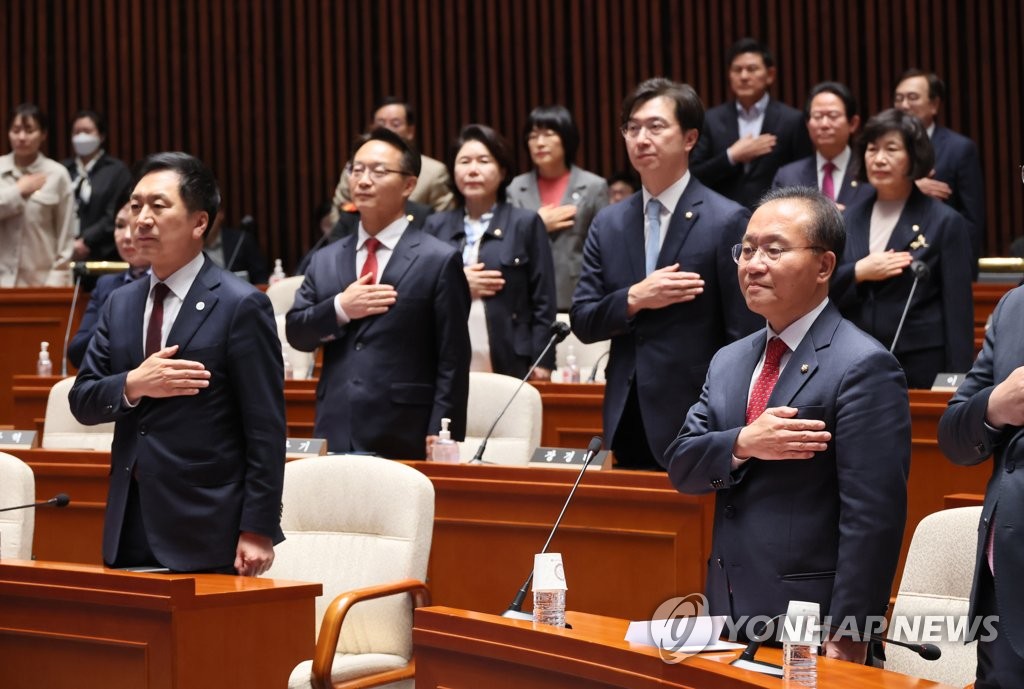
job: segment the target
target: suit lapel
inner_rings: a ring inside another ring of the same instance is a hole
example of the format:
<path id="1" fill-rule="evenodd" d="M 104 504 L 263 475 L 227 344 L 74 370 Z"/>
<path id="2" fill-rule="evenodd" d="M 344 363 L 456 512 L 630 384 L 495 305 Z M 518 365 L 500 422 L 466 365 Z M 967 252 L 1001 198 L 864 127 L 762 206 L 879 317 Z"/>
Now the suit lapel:
<path id="1" fill-rule="evenodd" d="M 626 257 L 632 274 L 633 283 L 643 280 L 646 276 L 645 245 L 645 221 L 643 207 L 643 192 L 637 192 L 629 199 L 621 203 L 628 204 L 625 211 L 622 230 L 625 240 Z"/>
<path id="2" fill-rule="evenodd" d="M 830 302 L 815 321 L 795 352 L 791 355 L 774 388 L 768 403 L 768 407 L 789 406 L 799 392 L 816 373 L 819 366 L 817 351 L 830 345 L 841 318 L 840 314 Z"/>
<path id="3" fill-rule="evenodd" d="M 580 181 L 580 169 L 575 166 L 571 166 L 569 179 L 566 190 L 561 202 L 564 205 L 569 204 L 579 206 L 586 196 L 587 187 L 586 183 Z"/>
<path id="4" fill-rule="evenodd" d="M 219 270 L 209 258 L 205 258 L 204 263 L 183 302 L 167 338 L 167 346 L 179 344 L 179 352 L 185 349 L 198 329 L 213 311 L 218 301 L 218 297 L 215 291 L 220 285 L 220 277 Z"/>
<path id="5" fill-rule="evenodd" d="M 887 250 L 900 251 L 908 250 L 908 246 L 924 233 L 924 229 L 916 220 L 924 215 L 920 212 L 920 207 L 923 196 L 915 187 L 907 201 L 886 247 Z"/>
<path id="6" fill-rule="evenodd" d="M 538 174 L 535 169 L 529 173 L 527 180 L 520 184 L 519 190 L 525 197 L 526 202 L 525 207 L 530 208 L 540 208 L 541 204 L 538 185 Z M 571 186 L 571 178 L 570 180 L 570 188 Z"/>
<path id="7" fill-rule="evenodd" d="M 725 428 L 737 428 L 746 425 L 746 410 L 753 372 L 765 349 L 767 334 L 767 330 L 763 330 L 750 341 L 750 349 L 732 372 L 727 384 L 726 395 L 726 411 Z"/>
<path id="8" fill-rule="evenodd" d="M 801 184 L 809 187 L 818 188 L 817 161 L 817 156 L 811 156 L 806 162 L 800 170 L 799 179 Z"/>
<path id="9" fill-rule="evenodd" d="M 844 254 L 855 260 L 865 257 L 869 251 L 870 212 L 873 205 L 873 201 L 858 204 L 850 209 L 844 218 L 847 231 L 847 245 Z"/>
<path id="10" fill-rule="evenodd" d="M 401 299 L 402 286 L 401 285 L 403 278 L 418 257 L 418 248 L 423 239 L 424 235 L 419 231 L 407 228 L 394 248 L 378 284 L 387 284 L 393 286 L 399 293 L 399 299 Z M 377 323 L 382 319 L 387 317 L 389 312 L 379 315 L 360 319 L 355 331 L 356 336 L 362 336 Z"/>
<path id="11" fill-rule="evenodd" d="M 128 357 L 132 364 L 132 368 L 137 367 L 144 359 L 145 350 L 143 337 L 144 317 L 147 301 L 149 297 L 150 282 L 148 274 L 138 281 L 142 284 L 127 290 L 126 294 L 130 295 L 126 311 L 129 316 L 128 320 L 119 328 L 119 332 L 126 331 L 128 335 L 125 339 L 128 349 Z M 111 319 L 119 317 L 111 312 Z M 114 339 L 113 332 L 111 338 L 113 344 Z"/>
<path id="12" fill-rule="evenodd" d="M 355 269 L 357 233 L 353 232 L 340 240 L 342 244 L 342 249 L 338 254 L 337 274 L 339 278 L 340 286 L 339 291 L 342 291 L 357 279 L 356 268 Z"/>
<path id="13" fill-rule="evenodd" d="M 658 268 L 674 263 L 686 239 L 699 217 L 704 198 L 703 190 L 696 178 L 691 175 L 690 179 L 672 214 L 668 230 L 661 248 L 657 264 Z M 688 269 L 684 266 L 680 267 L 684 270 Z"/>

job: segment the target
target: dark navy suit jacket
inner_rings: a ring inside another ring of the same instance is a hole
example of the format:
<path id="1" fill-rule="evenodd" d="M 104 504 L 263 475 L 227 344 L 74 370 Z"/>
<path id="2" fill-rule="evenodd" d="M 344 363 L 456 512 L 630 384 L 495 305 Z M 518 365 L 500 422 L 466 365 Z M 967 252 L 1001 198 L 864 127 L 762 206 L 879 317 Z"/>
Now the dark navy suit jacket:
<path id="1" fill-rule="evenodd" d="M 775 176 L 772 184 L 772 188 L 799 186 L 818 188 L 817 155 L 807 157 L 788 164 L 779 169 Z M 836 202 L 846 207 L 854 204 L 871 193 L 872 187 L 866 182 L 857 181 L 855 178 L 856 168 L 851 164 L 844 175 L 842 184 L 837 195 Z"/>
<path id="2" fill-rule="evenodd" d="M 283 364 L 271 304 L 266 295 L 206 260 L 185 299 L 166 341 L 180 346 L 175 358 L 200 361 L 211 374 L 209 387 L 192 396 L 143 399 L 132 409 L 122 403 L 126 375 L 144 360 L 143 317 L 151 281 L 139 280 L 110 294 L 70 395 L 72 413 L 84 424 L 116 422 L 111 455 L 111 475 L 104 526 L 103 557 L 108 564 L 116 559 L 132 474 L 137 478 L 147 537 L 154 555 L 162 565 L 178 572 L 232 567 L 240 531 L 255 532 L 281 542 L 280 516 L 286 434 L 283 392 Z"/>
<path id="3" fill-rule="evenodd" d="M 995 514 L 994 539 L 995 586 L 999 620 L 999 632 L 1006 635 L 1017 654 L 1024 657 L 1024 591 L 1019 584 L 1024 568 L 1024 555 L 1019 536 L 1024 525 L 1024 472 L 1015 472 L 1016 465 L 1024 462 L 1024 429 L 1012 425 L 994 431 L 986 422 L 988 401 L 994 387 L 1006 379 L 1015 369 L 1024 365 L 1024 289 L 1016 288 L 1005 295 L 995 309 L 981 352 L 969 374 L 956 391 L 940 421 L 938 437 L 940 449 L 954 462 L 961 465 L 973 465 L 992 458 L 992 475 L 987 487 L 978 532 L 974 585 L 971 596 L 971 616 L 977 613 L 979 575 L 987 568 L 985 544 L 992 518 Z"/>
<path id="4" fill-rule="evenodd" d="M 977 146 L 972 140 L 947 128 L 936 125 L 931 141 L 935 152 L 935 178 L 945 182 L 952 188 L 952 195 L 946 202 L 972 223 L 972 246 L 975 260 L 980 256 L 985 230 L 985 205 L 983 176 Z"/>
<path id="5" fill-rule="evenodd" d="M 315 437 L 327 439 L 330 452 L 370 452 L 396 459 L 424 459 L 426 435 L 439 432 L 442 418 L 450 418 L 453 439 L 464 439 L 468 398 L 470 350 L 467 321 L 470 299 L 461 257 L 453 248 L 424 232 L 406 228 L 395 248 L 378 283 L 393 285 L 399 297 L 386 313 L 338 324 L 333 298 L 356 280 L 356 233 L 314 252 L 285 324 L 288 342 L 298 350 L 311 352 L 323 344 L 323 368 L 317 390 Z"/>
<path id="6" fill-rule="evenodd" d="M 731 256 L 731 247 L 743 238 L 750 211 L 712 192 L 692 176 L 672 215 L 657 262 L 658 269 L 679 262 L 681 271 L 698 272 L 705 282 L 703 293 L 694 300 L 658 309 L 642 310 L 632 318 L 627 318 L 627 297 L 630 286 L 645 279 L 643 192 L 599 212 L 590 228 L 584 248 L 583 267 L 570 315 L 573 332 L 585 343 L 611 339 L 611 347 L 607 366 L 603 418 L 605 438 L 609 445 L 618 427 L 631 386 L 635 383 L 648 444 L 654 457 L 660 457 L 680 429 L 688 408 L 697 400 L 711 358 L 720 347 L 757 329 L 764 322 L 748 310 L 737 283 L 737 267 Z"/>
<path id="7" fill-rule="evenodd" d="M 770 188 L 775 174 L 781 166 L 812 154 L 813 150 L 807 133 L 803 112 L 770 98 L 767 106 L 761 132 L 775 134 L 778 138 L 775 148 L 768 154 L 752 161 L 748 166 L 729 163 L 726 149 L 739 139 L 739 128 L 735 101 L 729 101 L 707 111 L 702 132 L 691 155 L 690 171 L 709 188 L 749 208 L 753 207 L 765 191 Z"/>
<path id="8" fill-rule="evenodd" d="M 111 292 L 116 289 L 134 281 L 129 270 L 118 274 L 101 276 L 90 294 L 89 302 L 81 320 L 79 329 L 69 343 L 67 356 L 69 361 L 77 368 L 81 367 L 82 361 L 98 322 L 101 310 Z"/>
<path id="9" fill-rule="evenodd" d="M 556 316 L 556 296 L 552 252 L 544 223 L 536 212 L 501 203 L 496 206 L 489 226 L 480 241 L 478 261 L 484 263 L 486 270 L 500 270 L 506 282 L 502 290 L 492 297 L 484 298 L 484 304 L 493 372 L 520 378 L 524 377 L 530 366 L 540 355 L 550 338 L 550 328 Z M 424 231 L 461 251 L 465 244 L 464 210 L 458 209 L 429 216 Z M 550 370 L 555 367 L 555 351 L 553 346 L 540 364 Z"/>
<path id="10" fill-rule="evenodd" d="M 750 382 L 765 347 L 765 330 L 723 348 L 712 361 L 699 402 L 689 410 L 684 427 L 665 455 L 669 477 L 680 492 L 696 494 L 716 491 L 713 538 L 705 585 L 711 613 L 739 617 L 784 614 L 791 599 L 820 603 L 822 615 L 831 615 L 837 625 L 845 615 L 864 621 L 865 616 L 885 614 L 900 550 L 905 521 L 911 440 L 908 395 L 905 379 L 895 359 L 875 341 L 845 320 L 830 303 L 813 324 L 783 369 L 767 405 L 798 407 L 803 417 L 823 420 L 832 437 L 826 450 L 807 460 L 761 460 L 754 457 L 732 471 L 732 449 L 743 426 Z"/>
<path id="11" fill-rule="evenodd" d="M 92 189 L 89 202 L 81 204 L 78 208 L 81 222 L 81 236 L 90 250 L 89 261 L 111 260 L 120 261 L 113 234 L 115 217 L 119 209 L 115 204 L 132 182 L 130 169 L 122 161 L 104 153 L 96 162 L 89 173 L 89 179 Z M 77 181 L 78 169 L 74 157 L 61 162 L 68 170 L 73 183 Z"/>

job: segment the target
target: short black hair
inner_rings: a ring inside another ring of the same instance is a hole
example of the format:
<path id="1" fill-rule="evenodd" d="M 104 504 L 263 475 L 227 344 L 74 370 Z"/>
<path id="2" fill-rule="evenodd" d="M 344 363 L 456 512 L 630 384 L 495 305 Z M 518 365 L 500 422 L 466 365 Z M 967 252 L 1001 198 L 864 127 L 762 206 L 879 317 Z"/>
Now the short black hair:
<path id="1" fill-rule="evenodd" d="M 703 104 L 695 90 L 687 84 L 660 77 L 644 80 L 624 101 L 622 107 L 620 125 L 626 125 L 635 110 L 648 101 L 658 97 L 666 97 L 675 102 L 675 115 L 682 129 L 687 130 L 694 129 L 700 133 L 703 127 L 705 112 Z"/>
<path id="2" fill-rule="evenodd" d="M 620 182 L 627 184 L 635 191 L 639 191 L 641 187 L 641 183 L 636 174 L 628 170 L 618 170 L 606 179 L 606 182 L 609 187 L 614 184 Z"/>
<path id="3" fill-rule="evenodd" d="M 39 127 L 44 133 L 48 132 L 49 126 L 49 120 L 43 111 L 35 103 L 22 103 L 13 108 L 9 116 L 7 128 L 9 130 L 13 127 L 16 120 L 20 118 L 33 119 Z"/>
<path id="4" fill-rule="evenodd" d="M 833 81 L 826 81 L 815 85 L 810 91 L 805 104 L 805 119 L 809 119 L 811 104 L 815 97 L 823 93 L 829 93 L 838 97 L 843 103 L 847 120 L 849 120 L 858 115 L 858 108 L 857 103 L 849 88 L 845 85 L 839 82 Z"/>
<path id="5" fill-rule="evenodd" d="M 760 199 L 757 205 L 758 208 L 772 202 L 790 200 L 803 202 L 809 209 L 811 216 L 811 225 L 805 229 L 808 241 L 813 246 L 821 247 L 834 253 L 838 260 L 842 258 L 845 247 L 846 235 L 843 217 L 835 203 L 814 187 L 795 186 L 774 188 L 765 193 Z"/>
<path id="6" fill-rule="evenodd" d="M 453 193 L 460 205 L 464 205 L 465 198 L 455 183 L 455 162 L 459 152 L 464 145 L 471 141 L 478 141 L 486 147 L 495 161 L 503 170 L 504 174 L 497 191 L 497 200 L 504 203 L 506 199 L 506 189 L 512 180 L 513 160 L 511 149 L 506 140 L 491 127 L 481 124 L 468 124 L 463 127 L 451 146 L 449 153 L 448 165 Z"/>
<path id="7" fill-rule="evenodd" d="M 911 78 L 920 77 L 924 77 L 928 84 L 928 99 L 933 101 L 937 99 L 944 101 L 946 88 L 944 82 L 939 78 L 937 74 L 917 68 L 910 68 L 903 73 L 899 78 L 897 85 L 903 81 Z"/>
<path id="8" fill-rule="evenodd" d="M 174 151 L 151 154 L 135 165 L 133 190 L 144 176 L 154 172 L 173 171 L 179 175 L 179 193 L 189 212 L 203 211 L 208 214 L 206 233 L 210 231 L 221 205 L 221 194 L 215 177 L 210 169 L 199 159 L 187 153 Z"/>
<path id="9" fill-rule="evenodd" d="M 401 162 L 401 171 L 406 174 L 415 177 L 419 176 L 421 169 L 421 156 L 406 140 L 394 132 L 384 127 L 377 127 L 358 137 L 351 149 L 350 160 L 354 159 L 357 151 L 363 146 L 371 141 L 381 141 L 395 147 L 402 153 Z"/>
<path id="10" fill-rule="evenodd" d="M 374 109 L 374 115 L 382 108 L 391 105 L 400 105 L 405 109 L 406 124 L 413 127 L 416 123 L 416 115 L 413 107 L 405 100 L 396 96 L 390 95 L 384 97 Z"/>
<path id="11" fill-rule="evenodd" d="M 730 69 L 733 62 L 739 55 L 750 53 L 754 53 L 761 56 L 766 68 L 770 68 L 774 66 L 774 59 L 773 55 L 766 45 L 749 36 L 738 40 L 731 46 L 727 54 L 726 65 L 727 72 Z"/>
<path id="12" fill-rule="evenodd" d="M 107 125 L 105 117 L 97 111 L 89 109 L 81 109 L 74 114 L 70 121 L 69 130 L 73 129 L 75 123 L 78 119 L 87 118 L 93 122 L 101 137 L 105 137 L 107 132 Z"/>
<path id="13" fill-rule="evenodd" d="M 565 160 L 567 167 L 571 165 L 575 159 L 579 144 L 579 132 L 568 109 L 560 105 L 552 105 L 550 106 L 540 106 L 533 109 L 529 115 L 523 133 L 523 140 L 527 147 L 530 133 L 536 128 L 553 130 L 557 133 L 561 141 L 565 154 Z"/>
<path id="14" fill-rule="evenodd" d="M 911 162 L 909 177 L 913 180 L 921 179 L 929 175 L 934 165 L 935 159 L 934 150 L 926 129 L 917 117 L 894 108 L 889 108 L 869 119 L 865 125 L 853 148 L 853 156 L 859 165 L 857 179 L 867 181 L 867 171 L 864 162 L 865 151 L 868 145 L 889 133 L 895 131 L 900 133 Z"/>

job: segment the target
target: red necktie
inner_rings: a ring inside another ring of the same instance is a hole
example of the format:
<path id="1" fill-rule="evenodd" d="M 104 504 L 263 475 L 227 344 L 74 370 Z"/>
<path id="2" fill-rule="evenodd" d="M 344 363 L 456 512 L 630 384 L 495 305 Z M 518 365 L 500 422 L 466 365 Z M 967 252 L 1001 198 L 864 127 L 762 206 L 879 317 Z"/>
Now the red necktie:
<path id="1" fill-rule="evenodd" d="M 777 337 L 773 337 L 768 343 L 764 364 L 751 392 L 746 414 L 746 423 L 750 424 L 760 416 L 765 410 L 772 391 L 779 376 L 779 369 L 782 357 L 788 350 L 787 344 Z"/>
<path id="2" fill-rule="evenodd" d="M 145 348 L 145 357 L 148 357 L 160 350 L 161 346 L 164 306 L 164 301 L 170 291 L 166 283 L 158 282 L 154 287 L 152 293 L 153 305 L 146 333 Z"/>
<path id="3" fill-rule="evenodd" d="M 836 198 L 835 193 L 833 177 L 833 173 L 837 167 L 830 161 L 827 161 L 823 166 L 823 175 L 821 191 L 827 197 L 831 200 L 835 201 Z"/>
<path id="4" fill-rule="evenodd" d="M 374 238 L 368 238 L 365 243 L 365 247 L 367 251 L 367 256 L 360 273 L 360 278 L 369 273 L 373 273 L 373 283 L 379 282 L 378 265 L 376 254 L 377 249 L 381 246 L 381 242 Z"/>

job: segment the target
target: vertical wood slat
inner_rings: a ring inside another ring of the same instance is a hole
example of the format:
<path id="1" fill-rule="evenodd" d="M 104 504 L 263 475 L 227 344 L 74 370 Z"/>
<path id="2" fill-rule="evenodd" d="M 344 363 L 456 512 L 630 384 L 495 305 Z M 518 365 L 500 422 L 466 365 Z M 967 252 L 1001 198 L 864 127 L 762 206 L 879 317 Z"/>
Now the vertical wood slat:
<path id="1" fill-rule="evenodd" d="M 981 0 L 969 8 L 953 0 L 877 0 L 837 4 L 824 0 L 567 0 L 563 1 L 435 0 L 336 3 L 331 0 L 188 0 L 178 3 L 149 3 L 143 0 L 1 0 L 0 105 L 7 111 L 18 102 L 37 101 L 52 118 L 47 153 L 58 160 L 71 154 L 66 125 L 74 110 L 88 106 L 104 111 L 109 121 L 108 149 L 129 163 L 155 150 L 177 148 L 192 151 L 211 164 L 223 185 L 230 218 L 253 213 L 265 253 L 293 265 L 315 238 L 309 228 L 310 207 L 331 195 L 353 135 L 364 129 L 375 101 L 390 93 L 408 97 L 419 109 L 418 140 L 423 152 L 443 160 L 448 142 L 468 119 L 491 123 L 512 141 L 518 167 L 528 168 L 528 155 L 519 137 L 528 112 L 536 105 L 561 101 L 575 114 L 583 136 L 578 162 L 602 175 L 627 166 L 625 150 L 617 131 L 619 103 L 637 82 L 658 72 L 693 84 L 709 107 L 727 98 L 725 53 L 732 42 L 747 33 L 768 41 L 779 59 L 775 96 L 801 108 L 807 88 L 826 78 L 849 83 L 867 116 L 891 105 L 896 76 L 910 65 L 936 69 L 950 88 L 939 120 L 978 141 L 986 183 L 987 249 L 1002 251 L 1024 226 L 1024 193 L 1016 173 L 1022 154 L 1020 73 L 1024 67 L 1021 8 L 1015 3 Z"/>

